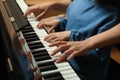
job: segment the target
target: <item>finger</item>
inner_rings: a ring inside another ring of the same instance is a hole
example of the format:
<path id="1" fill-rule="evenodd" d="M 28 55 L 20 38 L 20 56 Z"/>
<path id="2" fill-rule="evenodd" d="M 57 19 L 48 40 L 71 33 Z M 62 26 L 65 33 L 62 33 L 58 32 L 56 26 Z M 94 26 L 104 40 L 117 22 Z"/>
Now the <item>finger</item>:
<path id="1" fill-rule="evenodd" d="M 37 28 L 39 29 L 43 27 L 44 25 L 44 23 L 43 22 L 39 22 L 39 24 L 37 24 Z"/>
<path id="2" fill-rule="evenodd" d="M 51 56 L 53 56 L 60 51 L 62 51 L 68 48 L 67 47 L 66 45 L 62 45 L 58 47 L 51 53 Z"/>
<path id="3" fill-rule="evenodd" d="M 48 22 L 44 22 L 42 21 L 37 25 L 37 29 L 38 27 L 39 29 L 43 27 L 49 27 L 50 26 Z"/>
<path id="4" fill-rule="evenodd" d="M 61 57 L 59 58 L 54 62 L 59 63 L 60 63 L 65 61 L 65 57 Z"/>
<path id="5" fill-rule="evenodd" d="M 25 40 L 23 38 L 19 40 L 20 44 L 23 45 L 25 44 Z"/>
<path id="6" fill-rule="evenodd" d="M 38 68 L 36 67 L 35 67 L 31 69 L 33 70 L 31 71 L 36 72 Z"/>
<path id="7" fill-rule="evenodd" d="M 45 42 L 52 34 L 48 34 L 48 35 L 44 37 Z"/>
<path id="8" fill-rule="evenodd" d="M 17 36 L 20 37 L 21 36 L 20 33 L 17 33 Z"/>
<path id="9" fill-rule="evenodd" d="M 26 18 L 28 14 L 29 15 L 33 12 L 35 12 L 39 10 L 40 11 L 38 8 L 38 6 L 34 5 L 35 6 L 27 7 L 29 8 L 25 11 L 24 15 Z"/>
<path id="10" fill-rule="evenodd" d="M 36 18 L 37 22 L 38 21 L 42 19 L 43 16 L 44 18 L 45 12 L 46 11 L 42 11 Z"/>
<path id="11" fill-rule="evenodd" d="M 32 12 L 33 11 L 32 8 L 29 7 L 25 12 L 23 16 L 26 17 L 28 16 L 26 15 L 30 15 Z"/>
<path id="12" fill-rule="evenodd" d="M 26 53 L 26 57 L 30 57 L 31 53 L 32 52 L 28 51 Z"/>
<path id="13" fill-rule="evenodd" d="M 69 61 L 75 57 L 77 53 L 76 51 L 72 53 L 71 54 L 71 55 L 67 57 L 67 61 Z"/>
<path id="14" fill-rule="evenodd" d="M 57 42 L 52 42 L 49 46 L 49 47 L 62 45 L 68 43 L 65 41 L 55 41 Z"/>
<path id="15" fill-rule="evenodd" d="M 50 42 L 54 39 L 57 38 L 51 34 L 47 36 L 44 38 L 45 41 Z"/>
<path id="16" fill-rule="evenodd" d="M 56 61 L 56 63 L 60 63 L 64 61 L 65 61 L 65 60 L 69 53 L 63 53 Z"/>
<path id="17" fill-rule="evenodd" d="M 46 40 L 46 41 L 50 43 L 54 41 L 56 38 L 57 37 L 52 36 L 51 37 Z"/>
<path id="18" fill-rule="evenodd" d="M 26 57 L 28 61 L 28 62 L 32 62 L 32 58 L 31 53 L 29 50 L 27 53 L 26 51 Z"/>
<path id="19" fill-rule="evenodd" d="M 40 74 L 35 76 L 34 75 L 34 80 L 42 80 L 42 75 Z"/>
<path id="20" fill-rule="evenodd" d="M 51 33 L 55 28 L 55 26 L 53 26 L 49 29 L 48 33 Z"/>
<path id="21" fill-rule="evenodd" d="M 63 41 L 59 38 L 54 38 L 56 39 L 52 39 L 50 42 L 50 43 L 58 41 Z"/>

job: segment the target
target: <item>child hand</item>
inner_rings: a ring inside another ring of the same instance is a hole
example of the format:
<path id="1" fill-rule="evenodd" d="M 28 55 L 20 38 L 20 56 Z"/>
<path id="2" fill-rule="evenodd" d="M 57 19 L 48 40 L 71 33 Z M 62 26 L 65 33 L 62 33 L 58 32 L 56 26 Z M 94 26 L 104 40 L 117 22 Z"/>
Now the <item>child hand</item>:
<path id="1" fill-rule="evenodd" d="M 49 28 L 48 33 L 50 33 L 59 25 L 60 21 L 59 19 L 53 19 L 49 21 L 41 21 L 37 26 L 37 28 L 41 28 L 45 26 L 46 27 L 50 27 L 50 30 Z"/>
<path id="2" fill-rule="evenodd" d="M 64 40 L 68 40 L 69 34 L 70 36 L 70 31 L 65 31 L 61 32 L 57 32 L 48 34 L 44 39 L 45 41 L 50 42 L 60 41 Z"/>

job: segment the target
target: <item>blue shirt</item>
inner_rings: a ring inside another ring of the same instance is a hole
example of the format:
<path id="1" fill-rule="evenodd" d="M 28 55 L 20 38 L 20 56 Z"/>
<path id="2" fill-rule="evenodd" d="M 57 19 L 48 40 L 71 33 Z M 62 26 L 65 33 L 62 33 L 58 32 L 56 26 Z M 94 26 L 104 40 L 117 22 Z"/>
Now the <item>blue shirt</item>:
<path id="1" fill-rule="evenodd" d="M 118 11 L 112 6 L 105 4 L 106 5 L 98 3 L 97 3 L 91 0 L 73 0 L 73 1 L 69 6 L 67 10 L 66 15 L 67 19 L 63 18 L 60 18 L 61 21 L 60 26 L 59 28 L 56 28 L 56 31 L 62 31 L 66 30 L 71 31 L 70 38 L 69 36 L 69 41 L 79 41 L 84 40 L 96 34 L 98 34 L 106 30 L 107 30 L 112 27 L 119 22 L 119 18 Z M 109 60 L 110 56 L 111 46 L 102 48 L 97 48 L 93 50 L 92 50 L 86 55 L 82 56 L 78 56 L 76 57 L 72 60 L 70 62 L 74 69 L 83 79 L 84 80 L 105 80 L 106 75 L 107 77 L 107 72 L 109 65 Z"/>

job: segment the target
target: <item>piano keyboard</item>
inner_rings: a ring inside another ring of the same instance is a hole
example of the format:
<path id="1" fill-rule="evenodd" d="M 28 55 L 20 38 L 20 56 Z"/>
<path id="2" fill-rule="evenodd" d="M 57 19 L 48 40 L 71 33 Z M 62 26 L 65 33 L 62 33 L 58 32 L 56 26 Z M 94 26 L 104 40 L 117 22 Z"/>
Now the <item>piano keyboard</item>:
<path id="1" fill-rule="evenodd" d="M 23 48 L 27 53 L 27 51 L 31 51 L 31 55 L 32 59 L 31 65 L 34 69 L 34 67 L 38 67 L 38 69 L 35 73 L 35 75 L 42 74 L 43 78 L 43 80 L 74 80 L 72 79 L 76 80 L 80 80 L 80 79 L 73 69 L 72 69 L 71 65 L 67 62 L 65 62 L 57 64 L 54 61 L 54 59 L 58 58 L 61 54 L 60 52 L 54 56 L 51 56 L 50 53 L 57 47 L 48 47 L 49 43 L 43 40 L 44 38 L 47 34 L 48 33 L 44 30 L 46 29 L 37 29 L 36 26 L 39 22 L 35 21 L 35 17 L 34 14 L 32 14 L 27 18 L 30 24 L 30 26 L 27 26 L 20 31 L 19 33 L 21 34 L 21 38 L 24 38 L 25 39 L 25 43 L 23 47 Z M 25 0 L 16 0 L 17 3 L 21 9 L 24 14 L 25 12 L 26 11 L 28 7 L 24 1 Z"/>

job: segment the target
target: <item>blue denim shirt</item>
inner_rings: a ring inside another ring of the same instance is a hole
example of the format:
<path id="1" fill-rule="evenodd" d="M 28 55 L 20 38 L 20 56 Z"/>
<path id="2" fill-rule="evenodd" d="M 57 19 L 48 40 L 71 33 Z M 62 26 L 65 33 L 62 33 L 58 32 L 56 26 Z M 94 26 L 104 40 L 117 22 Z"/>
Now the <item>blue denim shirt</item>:
<path id="1" fill-rule="evenodd" d="M 73 0 L 71 4 L 69 6 L 67 10 L 66 15 L 67 19 L 61 18 L 59 19 L 61 20 L 60 27 L 55 29 L 58 31 L 61 31 L 66 30 L 71 31 L 70 38 L 69 36 L 69 41 L 79 41 L 84 40 L 96 34 L 98 34 L 106 30 L 107 30 L 115 25 L 119 22 L 119 18 L 118 11 L 112 6 L 106 4 L 106 5 L 94 2 L 95 1 L 89 0 Z M 72 60 L 70 62 L 74 69 L 79 74 L 85 79 L 82 80 L 104 80 L 107 74 L 107 72 L 109 65 L 109 60 L 110 56 L 111 46 L 107 46 L 109 47 L 99 48 L 97 48 L 87 53 L 87 55 L 82 56 L 78 56 L 76 57 Z"/>

